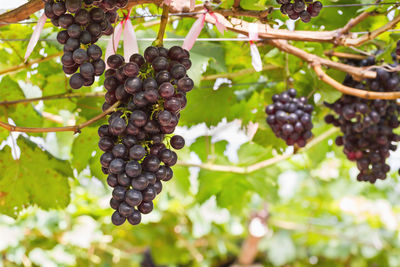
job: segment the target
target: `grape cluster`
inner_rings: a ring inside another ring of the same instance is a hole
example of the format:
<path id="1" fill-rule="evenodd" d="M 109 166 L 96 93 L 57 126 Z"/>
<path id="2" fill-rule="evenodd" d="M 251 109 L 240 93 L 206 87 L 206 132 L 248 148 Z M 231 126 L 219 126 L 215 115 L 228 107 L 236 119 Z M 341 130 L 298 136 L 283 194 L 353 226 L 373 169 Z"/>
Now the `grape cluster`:
<path id="1" fill-rule="evenodd" d="M 70 86 L 74 89 L 78 89 L 84 86 L 89 86 L 93 84 L 96 76 L 102 75 L 105 69 L 105 63 L 102 59 L 102 51 L 100 47 L 95 44 L 102 35 L 112 35 L 114 31 L 112 24 L 118 19 L 117 9 L 127 6 L 128 0 L 103 0 L 99 1 L 87 0 L 43 0 L 45 3 L 45 15 L 52 20 L 53 25 L 64 29 L 57 34 L 57 41 L 64 46 L 64 53 L 61 59 L 63 66 L 63 70 L 66 74 L 71 75 L 70 82 Z M 79 73 L 75 73 L 80 69 Z"/>
<path id="2" fill-rule="evenodd" d="M 310 22 L 311 18 L 314 17 L 318 16 L 320 12 L 323 7 L 322 2 L 318 1 L 313 2 L 313 0 L 295 0 L 292 4 L 292 0 L 277 0 L 277 3 L 281 5 L 280 9 L 282 14 L 287 15 L 288 15 L 290 19 L 295 20 L 299 18 L 304 22 L 306 23 Z"/>
<path id="3" fill-rule="evenodd" d="M 367 181 L 371 183 L 375 183 L 377 179 L 385 179 L 391 167 L 386 163 L 386 159 L 390 156 L 390 151 L 394 151 L 397 147 L 394 142 L 400 141 L 400 136 L 392 131 L 400 125 L 398 118 L 400 111 L 400 106 L 397 105 L 395 100 L 370 100 L 348 95 L 343 95 L 333 103 L 325 103 L 326 106 L 334 111 L 337 116 L 330 114 L 325 117 L 326 122 L 340 128 L 343 136 L 338 136 L 335 141 L 336 145 L 343 146 L 343 151 L 349 160 L 356 162 L 359 173 L 357 177 L 357 181 Z M 360 82 L 356 81 L 348 74 L 343 83 L 344 85 L 359 89 L 371 91 L 387 92 L 400 91 L 400 76 L 395 72 L 390 73 L 380 68 L 376 69 L 377 75 L 377 79 L 370 79 Z M 361 61 L 359 65 L 363 66 L 374 65 L 375 61 L 373 57 Z"/>
<path id="4" fill-rule="evenodd" d="M 308 139 L 312 137 L 312 133 L 311 131 L 313 127 L 311 115 L 313 110 L 313 106 L 307 103 L 307 98 L 304 97 L 296 98 L 297 91 L 292 88 L 280 94 L 275 94 L 272 98 L 273 104 L 268 105 L 265 110 L 267 117 L 266 121 L 273 131 L 276 136 L 285 140 L 287 145 L 292 145 L 296 144 L 300 147 L 304 147 Z"/>
<path id="5" fill-rule="evenodd" d="M 396 51 L 395 55 L 398 57 L 400 57 L 400 41 L 398 41 L 396 47 Z"/>
<path id="6" fill-rule="evenodd" d="M 189 52 L 177 46 L 167 49 L 163 47 L 156 47 L 150 46 L 145 50 L 144 55 L 134 54 L 130 57 L 130 62 L 126 63 L 121 55 L 113 55 L 108 58 L 106 63 L 112 68 L 105 72 L 104 86 L 107 90 L 103 111 L 119 101 L 119 107 L 108 117 L 108 125 L 102 125 L 98 132 L 100 137 L 99 146 L 104 153 L 101 157 L 102 172 L 109 175 L 107 179 L 108 186 L 114 187 L 110 204 L 115 211 L 112 216 L 112 222 L 116 225 L 122 225 L 126 220 L 133 225 L 140 223 L 142 214 L 149 214 L 153 208 L 153 200 L 162 190 L 162 181 L 169 181 L 173 176 L 172 166 L 177 163 L 177 154 L 169 148 L 180 149 L 186 144 L 184 138 L 178 135 L 170 136 L 174 131 L 179 121 L 181 110 L 185 108 L 187 102 L 186 93 L 193 89 L 194 83 L 186 74 L 191 65 Z"/>

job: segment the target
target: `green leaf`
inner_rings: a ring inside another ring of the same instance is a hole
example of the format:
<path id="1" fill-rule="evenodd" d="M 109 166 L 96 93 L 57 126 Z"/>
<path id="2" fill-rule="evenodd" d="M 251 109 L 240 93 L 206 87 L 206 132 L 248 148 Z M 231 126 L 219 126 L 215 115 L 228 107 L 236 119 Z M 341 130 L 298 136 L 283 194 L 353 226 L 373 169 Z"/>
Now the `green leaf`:
<path id="1" fill-rule="evenodd" d="M 93 151 L 99 150 L 97 153 L 102 154 L 98 148 L 97 145 L 99 138 L 97 132 L 97 128 L 93 127 L 87 127 L 76 137 L 73 143 L 72 148 L 72 166 L 78 170 L 78 172 L 82 171 L 88 165 L 89 161 L 92 157 Z"/>
<path id="2" fill-rule="evenodd" d="M 266 148 L 257 144 L 253 142 L 249 142 L 244 144 L 239 148 L 238 152 L 238 156 L 240 164 L 243 165 L 247 166 L 261 161 L 272 157 L 272 149 L 270 148 L 266 149 Z"/>
<path id="3" fill-rule="evenodd" d="M 53 157 L 48 153 L 41 150 L 38 146 L 27 139 L 20 137 L 17 142 L 22 154 L 18 160 L 14 160 L 11 154 L 11 150 L 8 146 L 2 151 L 0 151 L 0 167 L 3 174 L 0 178 L 0 212 L 13 217 L 17 217 L 20 211 L 24 208 L 31 205 L 37 205 L 43 209 L 60 208 L 64 208 L 68 205 L 70 198 L 69 196 L 70 190 L 68 182 L 68 178 L 73 176 L 72 170 L 68 162 L 57 159 Z"/>
<path id="4" fill-rule="evenodd" d="M 15 123 L 19 126 L 30 127 L 41 127 L 43 123 L 43 119 L 33 107 L 31 103 L 24 103 L 22 104 L 7 106 L 1 106 L 0 109 L 1 110 L 0 114 L 4 115 L 0 117 L 3 121 L 7 121 L 6 116 L 12 118 Z M 25 98 L 24 94 L 17 82 L 13 80 L 10 76 L 6 76 L 1 79 L 0 85 L 0 99 L 3 101 L 19 100 Z"/>
<path id="5" fill-rule="evenodd" d="M 216 125 L 225 117 L 228 117 L 233 104 L 236 102 L 236 96 L 231 88 L 219 88 L 218 90 L 214 90 L 211 88 L 196 88 L 188 93 L 188 102 L 187 106 L 183 112 L 182 110 L 180 121 L 181 125 L 187 125 L 189 126 L 205 122 L 207 126 Z"/>

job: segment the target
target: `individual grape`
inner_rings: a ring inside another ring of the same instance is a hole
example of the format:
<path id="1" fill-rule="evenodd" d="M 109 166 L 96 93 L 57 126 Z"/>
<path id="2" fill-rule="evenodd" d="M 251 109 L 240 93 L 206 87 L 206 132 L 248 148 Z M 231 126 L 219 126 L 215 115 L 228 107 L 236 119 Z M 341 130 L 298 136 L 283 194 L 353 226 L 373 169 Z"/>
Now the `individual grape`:
<path id="1" fill-rule="evenodd" d="M 80 49 L 76 49 L 73 53 L 73 59 L 75 62 L 75 63 L 80 65 L 89 60 L 89 58 L 87 53 L 84 49 L 78 48 Z M 70 38 L 69 40 L 71 40 Z"/>
<path id="2" fill-rule="evenodd" d="M 145 62 L 145 60 L 143 56 L 139 54 L 133 54 L 130 58 L 129 62 L 136 63 L 139 67 L 140 68 Z"/>
<path id="3" fill-rule="evenodd" d="M 112 174 L 110 174 L 107 178 L 107 183 L 109 186 L 114 188 L 114 187 L 118 186 L 119 182 L 118 184 L 118 179 L 116 175 Z"/>
<path id="4" fill-rule="evenodd" d="M 102 32 L 102 28 L 100 24 L 96 23 L 91 23 L 86 27 L 88 28 L 86 28 L 88 32 L 92 35 L 92 39 L 94 37 L 99 38 L 101 36 Z"/>
<path id="5" fill-rule="evenodd" d="M 155 47 L 151 46 L 147 48 L 146 48 L 144 53 L 144 57 L 146 61 L 150 63 L 156 58 L 159 56 L 159 50 Z"/>
<path id="6" fill-rule="evenodd" d="M 138 206 L 142 202 L 143 198 L 141 191 L 135 190 L 136 189 L 131 189 L 127 191 L 125 195 L 125 202 L 129 204 L 132 207 Z"/>
<path id="7" fill-rule="evenodd" d="M 144 175 L 141 175 L 137 177 L 132 179 L 132 188 L 136 190 L 142 191 L 142 190 L 146 189 L 149 184 L 149 182 Z"/>
<path id="8" fill-rule="evenodd" d="M 107 65 L 114 69 L 117 69 L 124 63 L 123 58 L 122 58 L 117 55 L 111 55 L 107 60 Z"/>
<path id="9" fill-rule="evenodd" d="M 67 34 L 69 33 L 65 30 L 64 31 L 60 31 L 57 35 L 57 41 L 61 44 L 66 44 L 67 40 L 71 37 Z"/>
<path id="10" fill-rule="evenodd" d="M 185 145 L 185 141 L 183 137 L 179 135 L 176 135 L 172 137 L 170 142 L 172 147 L 175 149 L 182 149 Z"/>
<path id="11" fill-rule="evenodd" d="M 111 220 L 114 225 L 118 226 L 123 224 L 126 220 L 127 219 L 123 216 L 117 211 L 115 211 L 112 215 Z"/>
<path id="12" fill-rule="evenodd" d="M 80 73 L 84 78 L 88 78 L 93 77 L 95 73 L 95 69 L 92 63 L 88 62 L 84 62 L 80 67 Z"/>
<path id="13" fill-rule="evenodd" d="M 138 210 L 134 210 L 133 214 L 127 218 L 128 222 L 132 225 L 138 225 L 141 221 L 141 214 Z"/>
<path id="14" fill-rule="evenodd" d="M 141 213 L 146 214 L 150 213 L 153 209 L 153 203 L 151 202 L 142 202 L 138 207 L 138 209 Z"/>
<path id="15" fill-rule="evenodd" d="M 135 63 L 128 63 L 124 65 L 123 69 L 123 73 L 128 77 L 136 77 L 139 73 L 139 68 L 137 64 Z"/>
<path id="16" fill-rule="evenodd" d="M 77 39 L 79 39 L 80 36 L 82 31 L 80 26 L 77 24 L 70 24 L 72 25 L 68 26 L 67 30 L 69 37 Z"/>
<path id="17" fill-rule="evenodd" d="M 69 38 L 66 43 L 64 47 L 65 52 L 66 51 L 73 52 L 79 48 L 80 44 L 79 40 L 74 38 Z"/>
<path id="18" fill-rule="evenodd" d="M 119 214 L 123 216 L 124 217 L 128 217 L 132 215 L 134 211 L 134 208 L 129 205 L 125 202 L 122 202 L 119 207 L 118 210 Z"/>
<path id="19" fill-rule="evenodd" d="M 97 60 L 92 62 L 92 63 L 94 67 L 94 72 L 95 76 L 101 76 L 104 72 L 106 67 L 105 62 L 101 59 Z"/>
<path id="20" fill-rule="evenodd" d="M 124 173 L 120 173 L 120 175 L 119 173 L 117 177 L 118 183 L 119 185 L 124 186 L 129 186 L 131 183 L 131 178 L 126 175 L 128 174 Z"/>
<path id="21" fill-rule="evenodd" d="M 75 15 L 75 22 L 83 26 L 87 25 L 90 21 L 90 16 L 89 12 L 85 9 L 80 9 Z"/>
<path id="22" fill-rule="evenodd" d="M 178 90 L 182 91 L 183 92 L 188 92 L 192 90 L 194 86 L 194 84 L 193 80 L 188 77 L 184 77 L 178 81 L 177 86 Z"/>
<path id="23" fill-rule="evenodd" d="M 110 164 L 110 163 L 114 158 L 113 154 L 108 152 L 106 153 L 104 153 L 100 158 L 100 162 L 102 166 L 108 168 Z"/>
<path id="24" fill-rule="evenodd" d="M 82 2 L 81 0 L 65 0 L 65 5 L 67 10 L 71 13 L 76 13 L 81 8 Z"/>
<path id="25" fill-rule="evenodd" d="M 102 53 L 102 51 L 100 47 L 94 44 L 91 44 L 87 50 L 87 55 L 93 60 L 97 60 L 101 59 Z"/>
<path id="26" fill-rule="evenodd" d="M 114 157 L 123 158 L 127 157 L 128 151 L 125 145 L 121 144 L 118 144 L 114 146 L 112 150 L 112 153 Z"/>
<path id="27" fill-rule="evenodd" d="M 118 174 L 122 173 L 125 169 L 125 164 L 124 160 L 123 160 L 119 158 L 116 158 L 110 162 L 109 171 L 114 174 Z"/>
<path id="28" fill-rule="evenodd" d="M 145 148 L 140 145 L 134 145 L 134 146 L 130 148 L 129 153 L 129 157 L 132 159 L 136 160 L 140 160 L 146 155 L 146 151 Z"/>
<path id="29" fill-rule="evenodd" d="M 154 185 L 154 188 L 157 194 L 161 193 L 162 189 L 162 185 L 161 181 L 157 181 Z"/>
<path id="30" fill-rule="evenodd" d="M 74 23 L 74 17 L 70 14 L 64 14 L 59 17 L 58 22 L 60 27 L 66 29 L 71 25 Z"/>
<path id="31" fill-rule="evenodd" d="M 77 89 L 81 88 L 84 84 L 84 78 L 80 73 L 76 73 L 71 76 L 69 83 L 72 89 Z"/>
<path id="32" fill-rule="evenodd" d="M 159 94 L 162 98 L 167 99 L 172 98 L 170 97 L 174 96 L 175 92 L 174 86 L 171 83 L 167 82 L 165 82 L 161 84 L 158 89 Z"/>
<path id="33" fill-rule="evenodd" d="M 110 203 L 110 207 L 115 210 L 116 210 L 118 209 L 121 202 L 113 198 L 111 198 Z"/>
<path id="34" fill-rule="evenodd" d="M 130 94 L 134 94 L 142 90 L 143 84 L 142 80 L 140 78 L 136 77 L 129 77 L 125 82 L 124 87 L 126 92 Z"/>
<path id="35" fill-rule="evenodd" d="M 157 83 L 155 79 L 151 77 L 148 78 L 143 81 L 143 90 L 145 91 L 150 90 L 157 89 L 158 84 Z"/>
<path id="36" fill-rule="evenodd" d="M 122 186 L 116 186 L 112 192 L 112 194 L 113 198 L 119 201 L 123 201 L 125 198 L 126 192 L 126 188 Z"/>
<path id="37" fill-rule="evenodd" d="M 132 177 L 136 177 L 140 175 L 142 170 L 141 164 L 136 161 L 132 160 L 127 163 L 125 167 L 125 172 L 126 172 L 128 176 Z"/>
<path id="38" fill-rule="evenodd" d="M 143 164 L 144 169 L 148 171 L 153 172 L 157 171 L 160 165 L 160 159 L 157 157 L 153 155 L 149 155 L 144 159 Z"/>
<path id="39" fill-rule="evenodd" d="M 186 69 L 184 65 L 180 64 L 177 64 L 172 67 L 171 72 L 172 77 L 178 80 L 184 77 L 185 77 L 186 73 Z"/>
<path id="40" fill-rule="evenodd" d="M 153 69 L 158 72 L 161 71 L 167 70 L 169 65 L 168 59 L 162 56 L 157 56 L 152 62 Z"/>
<path id="41" fill-rule="evenodd" d="M 144 191 L 143 189 L 142 195 L 143 193 L 143 201 L 146 202 L 151 202 L 155 198 L 157 194 L 156 191 L 153 186 L 151 186 L 147 187 Z"/>
<path id="42" fill-rule="evenodd" d="M 92 9 L 91 9 L 89 13 L 90 13 L 90 15 L 91 19 L 95 22 L 102 22 L 105 18 L 105 14 L 103 10 L 104 9 L 98 8 L 97 7 Z"/>

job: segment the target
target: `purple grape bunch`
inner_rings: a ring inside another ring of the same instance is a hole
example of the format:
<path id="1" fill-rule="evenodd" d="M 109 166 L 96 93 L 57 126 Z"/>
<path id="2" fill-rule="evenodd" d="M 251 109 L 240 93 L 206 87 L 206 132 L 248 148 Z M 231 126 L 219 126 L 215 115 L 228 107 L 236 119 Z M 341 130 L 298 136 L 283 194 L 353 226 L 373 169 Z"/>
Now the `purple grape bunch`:
<path id="1" fill-rule="evenodd" d="M 277 0 L 277 3 L 281 5 L 280 10 L 283 15 L 288 15 L 290 19 L 295 20 L 299 18 L 306 23 L 310 22 L 312 17 L 317 17 L 322 9 L 324 7 L 320 1 L 306 0 L 294 0 L 292 3 L 292 0 Z"/>
<path id="2" fill-rule="evenodd" d="M 343 146 L 343 151 L 349 160 L 356 162 L 359 173 L 356 180 L 374 183 L 378 180 L 383 180 L 387 178 L 390 167 L 386 162 L 390 155 L 390 151 L 395 151 L 397 148 L 396 142 L 400 141 L 400 136 L 393 131 L 400 126 L 400 122 L 398 118 L 400 114 L 400 107 L 395 100 L 370 99 L 365 99 L 354 96 L 347 95 L 343 95 L 333 103 L 325 103 L 336 115 L 330 114 L 325 117 L 325 122 L 339 128 L 342 134 L 336 138 L 335 142 L 337 146 Z M 396 72 L 389 72 L 381 68 L 377 68 L 377 78 L 360 81 L 355 80 L 348 74 L 343 83 L 344 85 L 362 90 L 380 92 L 389 92 L 400 91 L 400 75 Z M 375 57 L 371 57 L 357 62 L 353 60 L 352 64 L 358 66 L 366 66 L 375 65 Z"/>
<path id="3" fill-rule="evenodd" d="M 107 91 L 103 111 L 118 103 L 118 109 L 109 115 L 108 124 L 100 126 L 98 133 L 100 137 L 99 148 L 104 152 L 101 157 L 101 162 L 103 173 L 108 174 L 107 183 L 113 190 L 110 205 L 115 211 L 111 217 L 113 225 L 121 225 L 127 220 L 130 224 L 135 225 L 140 223 L 142 214 L 149 214 L 153 209 L 153 201 L 162 189 L 162 183 L 170 180 L 174 176 L 171 167 L 177 163 L 177 155 L 173 149 L 182 149 L 185 144 L 184 138 L 178 135 L 172 135 L 180 119 L 180 111 L 184 109 L 187 103 L 186 94 L 194 88 L 194 82 L 186 75 L 191 66 L 190 56 L 189 52 L 178 46 L 168 48 L 150 46 L 145 51 L 143 56 L 139 54 L 133 54 L 127 64 L 121 55 L 112 55 L 106 60 L 110 69 L 105 72 L 104 86 Z"/>
<path id="4" fill-rule="evenodd" d="M 113 24 L 117 21 L 118 17 L 117 10 L 126 6 L 129 0 L 103 0 L 99 1 L 87 0 L 43 0 L 45 3 L 45 14 L 50 19 L 54 26 L 64 29 L 57 34 L 57 41 L 64 46 L 64 53 L 61 59 L 63 66 L 63 70 L 65 74 L 72 75 L 69 82 L 72 89 L 78 89 L 84 86 L 91 86 L 95 80 L 95 76 L 101 76 L 105 70 L 105 63 L 102 57 L 102 49 L 95 44 L 102 35 L 112 35 L 114 31 Z"/>
<path id="5" fill-rule="evenodd" d="M 282 93 L 273 95 L 272 98 L 273 104 L 268 105 L 265 109 L 267 116 L 266 122 L 271 128 L 276 136 L 285 140 L 286 144 L 290 146 L 295 144 L 300 147 L 304 147 L 306 144 L 308 139 L 312 137 L 312 127 L 313 129 L 312 116 L 313 106 L 307 103 L 307 97 L 296 98 L 297 91 L 292 88 Z"/>

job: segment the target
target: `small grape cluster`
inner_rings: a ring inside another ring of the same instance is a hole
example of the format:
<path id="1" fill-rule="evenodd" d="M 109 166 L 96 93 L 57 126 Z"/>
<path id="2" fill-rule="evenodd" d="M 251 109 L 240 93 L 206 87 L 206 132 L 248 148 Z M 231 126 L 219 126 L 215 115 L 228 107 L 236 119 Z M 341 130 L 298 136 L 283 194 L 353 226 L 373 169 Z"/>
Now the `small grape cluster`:
<path id="1" fill-rule="evenodd" d="M 118 18 L 117 10 L 126 6 L 129 0 L 103 0 L 99 1 L 87 0 L 43 0 L 45 3 L 45 13 L 56 27 L 60 27 L 64 29 L 57 34 L 57 41 L 64 46 L 64 53 L 61 59 L 64 73 L 71 75 L 70 82 L 70 86 L 74 89 L 78 89 L 84 86 L 89 86 L 93 84 L 95 80 L 95 76 L 99 76 L 103 74 L 105 69 L 105 63 L 102 59 L 102 51 L 100 47 L 95 44 L 102 35 L 112 35 L 114 31 L 112 23 L 115 23 Z M 76 72 L 80 69 L 79 73 Z"/>
<path id="2" fill-rule="evenodd" d="M 273 131 L 276 136 L 285 140 L 287 145 L 292 145 L 296 144 L 300 147 L 304 147 L 308 139 L 312 137 L 312 133 L 311 131 L 313 127 L 311 114 L 313 110 L 313 106 L 307 103 L 307 98 L 305 97 L 296 98 L 297 91 L 292 88 L 282 93 L 273 95 L 272 98 L 273 104 L 268 105 L 265 110 L 267 117 L 266 121 Z"/>
<path id="3" fill-rule="evenodd" d="M 313 2 L 313 0 L 294 0 L 293 4 L 291 0 L 277 0 L 277 3 L 281 5 L 280 9 L 282 14 L 287 15 L 288 15 L 290 19 L 295 20 L 299 18 L 304 22 L 306 23 L 310 22 L 311 18 L 314 17 L 318 16 L 320 12 L 323 7 L 322 2 L 318 1 Z"/>
<path id="4" fill-rule="evenodd" d="M 121 55 L 112 55 L 106 60 L 111 69 L 105 72 L 104 86 L 107 91 L 103 110 L 107 109 L 119 101 L 117 110 L 108 117 L 108 125 L 102 125 L 98 132 L 100 137 L 99 146 L 104 153 L 101 157 L 102 171 L 108 175 L 107 182 L 113 189 L 110 205 L 115 211 L 112 216 L 112 222 L 116 225 L 122 225 L 126 220 L 133 225 L 139 224 L 141 220 L 141 214 L 149 214 L 153 208 L 153 200 L 162 190 L 162 181 L 169 181 L 173 176 L 172 166 L 177 163 L 177 154 L 169 148 L 182 149 L 185 144 L 184 138 L 178 135 L 169 136 L 174 132 L 180 117 L 180 112 L 187 104 L 186 93 L 193 89 L 194 83 L 186 74 L 191 65 L 189 52 L 180 47 L 176 46 L 169 48 L 149 46 L 145 51 L 144 56 L 134 53 L 130 58 L 130 62 L 126 63 Z"/>
<path id="5" fill-rule="evenodd" d="M 349 160 L 356 162 L 359 173 L 357 177 L 357 181 L 366 181 L 374 184 L 378 179 L 384 180 L 390 170 L 390 166 L 386 164 L 386 160 L 390 155 L 390 151 L 395 151 L 397 147 L 394 142 L 400 141 L 400 136 L 393 132 L 400 124 L 398 117 L 400 113 L 400 106 L 397 105 L 395 100 L 370 100 L 348 95 L 343 95 L 333 103 L 325 103 L 326 106 L 334 111 L 337 116 L 330 114 L 325 117 L 326 122 L 340 128 L 343 136 L 338 136 L 335 141 L 336 145 L 343 146 L 343 151 Z M 343 83 L 344 85 L 363 90 L 385 92 L 400 91 L 400 76 L 395 72 L 390 73 L 380 68 L 376 69 L 377 75 L 377 79 L 370 79 L 360 82 L 355 80 L 348 74 Z M 376 64 L 372 57 L 362 61 L 358 64 L 364 66 Z"/>

